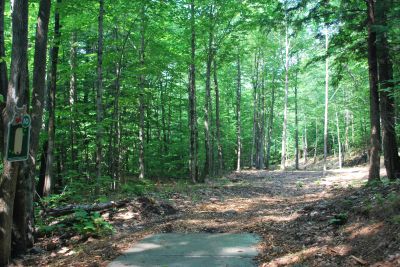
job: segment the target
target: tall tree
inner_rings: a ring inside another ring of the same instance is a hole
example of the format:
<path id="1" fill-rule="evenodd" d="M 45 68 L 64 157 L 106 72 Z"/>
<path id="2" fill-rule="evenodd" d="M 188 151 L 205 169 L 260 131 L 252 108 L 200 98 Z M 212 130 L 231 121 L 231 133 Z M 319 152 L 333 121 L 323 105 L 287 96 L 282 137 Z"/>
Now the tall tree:
<path id="1" fill-rule="evenodd" d="M 189 69 L 189 86 L 188 90 L 189 98 L 189 120 L 190 136 L 189 141 L 190 145 L 189 150 L 189 167 L 190 177 L 193 182 L 198 182 L 198 138 L 197 123 L 196 100 L 196 92 L 195 73 L 196 71 L 195 66 L 196 44 L 195 18 L 195 1 L 191 0 L 190 5 L 190 17 L 191 39 L 190 45 L 191 49 L 191 57 Z"/>
<path id="2" fill-rule="evenodd" d="M 391 1 L 385 1 L 381 0 L 376 2 L 376 24 L 380 27 L 376 31 L 377 60 L 378 60 L 379 69 L 380 101 L 380 112 L 382 124 L 382 135 L 385 168 L 389 179 L 393 179 L 400 178 L 400 158 L 398 154 L 398 149 L 395 128 L 396 124 L 395 117 L 395 103 L 393 94 L 394 90 L 393 75 L 393 65 L 389 53 L 389 49 L 387 27 L 387 15 L 391 7 Z"/>
<path id="3" fill-rule="evenodd" d="M 6 56 L 5 51 L 4 27 L 4 20 L 5 4 L 5 0 L 0 0 L 0 60 L 1 58 L 0 65 L 0 93 L 3 97 L 4 102 L 5 101 L 7 97 L 8 78 L 7 75 L 7 65 L 5 59 Z"/>
<path id="4" fill-rule="evenodd" d="M 329 98 L 329 58 L 328 54 L 329 42 L 329 31 L 327 26 L 325 29 L 325 50 L 326 54 L 325 65 L 325 102 L 324 123 L 324 162 L 323 169 L 324 175 L 327 169 L 326 163 L 327 165 L 328 144 L 328 118 Z"/>
<path id="5" fill-rule="evenodd" d="M 368 0 L 367 3 L 368 33 L 368 60 L 369 78 L 370 100 L 370 121 L 371 125 L 370 142 L 370 154 L 369 177 L 369 181 L 379 180 L 380 176 L 380 149 L 381 145 L 380 130 L 380 116 L 379 103 L 378 80 L 378 68 L 377 57 L 376 36 L 376 32 L 374 28 L 375 24 L 375 0 Z"/>
<path id="6" fill-rule="evenodd" d="M 96 121 L 97 125 L 96 136 L 96 194 L 99 194 L 100 190 L 100 181 L 102 173 L 102 160 L 103 132 L 103 120 L 104 116 L 103 103 L 103 44 L 103 28 L 104 6 L 104 0 L 99 0 L 98 26 L 98 36 L 97 59 L 97 80 L 96 103 Z"/>
<path id="7" fill-rule="evenodd" d="M 145 175 L 145 167 L 144 146 L 144 124 L 145 105 L 144 101 L 145 101 L 144 97 L 145 91 L 145 78 L 144 74 L 145 68 L 145 28 L 146 18 L 145 11 L 145 6 L 142 2 L 140 13 L 140 37 L 139 60 L 140 69 L 139 80 L 139 86 L 140 90 L 139 95 L 139 179 L 144 179 Z"/>
<path id="8" fill-rule="evenodd" d="M 295 89 L 294 87 L 295 93 L 295 169 L 298 170 L 299 168 L 299 131 L 298 108 L 298 68 L 296 69 L 295 80 Z M 297 63 L 299 62 L 299 58 L 297 53 Z"/>
<path id="9" fill-rule="evenodd" d="M 339 121 L 338 113 L 336 110 L 335 116 L 336 114 L 336 119 L 337 135 L 338 151 L 339 165 L 340 170 L 342 167 L 342 145 L 340 136 L 340 132 Z"/>
<path id="10" fill-rule="evenodd" d="M 31 104 L 32 108 L 31 113 L 31 130 L 30 151 L 28 181 L 31 185 L 29 188 L 29 192 L 26 192 L 29 218 L 27 218 L 28 224 L 28 234 L 29 246 L 33 244 L 33 197 L 36 169 L 36 157 L 39 146 L 39 137 L 42 126 L 43 120 L 44 97 L 46 84 L 45 82 L 46 74 L 46 62 L 48 35 L 48 27 L 50 14 L 51 0 L 41 0 L 39 6 L 39 11 L 37 20 L 35 42 L 34 66 L 33 69 L 32 96 Z"/>
<path id="11" fill-rule="evenodd" d="M 275 96 L 275 72 L 273 72 L 273 75 L 271 85 L 271 100 L 269 114 L 268 130 L 267 135 L 267 149 L 266 162 L 265 167 L 268 169 L 270 165 L 270 159 L 271 143 L 273 130 L 274 116 Z"/>
<path id="12" fill-rule="evenodd" d="M 77 39 L 77 32 L 78 31 L 74 30 L 71 37 L 70 60 L 70 71 L 71 69 L 70 78 L 69 103 L 70 107 L 71 118 L 70 125 L 70 146 L 71 154 L 72 166 L 76 168 L 77 162 L 77 157 L 78 155 L 76 147 L 77 145 L 76 128 L 76 113 L 77 91 L 77 52 L 78 48 Z"/>
<path id="13" fill-rule="evenodd" d="M 44 184 L 43 195 L 47 196 L 52 192 L 54 184 L 54 156 L 55 134 L 55 119 L 56 97 L 57 77 L 58 59 L 59 55 L 60 37 L 60 14 L 59 9 L 61 0 L 57 0 L 56 9 L 54 19 L 54 39 L 53 46 L 51 50 L 51 61 L 50 82 L 49 87 L 48 108 L 49 112 L 48 125 L 48 135 L 47 158 Z"/>
<path id="14" fill-rule="evenodd" d="M 217 68 L 217 63 L 215 55 L 214 58 L 213 62 L 214 80 L 215 100 L 216 111 L 215 109 L 216 119 L 215 117 L 216 123 L 216 135 L 217 141 L 218 161 L 218 166 L 217 173 L 219 176 L 222 172 L 224 168 L 223 154 L 223 150 L 221 140 L 221 131 L 220 110 L 220 97 L 218 81 Z"/>
<path id="15" fill-rule="evenodd" d="M 16 107 L 28 106 L 28 76 L 27 63 L 28 57 L 27 53 L 28 43 L 28 0 L 11 1 L 12 9 L 12 38 L 11 69 L 6 106 L 4 114 L 4 129 L 13 120 Z M 22 164 L 18 162 L 9 162 L 5 159 L 3 165 L 3 173 L 0 185 L 0 266 L 4 266 L 8 265 L 11 253 L 11 234 L 13 218 L 17 218 L 25 220 L 24 216 L 15 216 L 14 203 L 17 183 L 17 179 L 22 168 Z M 26 229 L 15 229 L 19 233 L 23 233 Z M 4 137 L 4 146 L 7 141 L 7 136 Z M 24 215 L 26 210 L 19 211 Z"/>
<path id="16" fill-rule="evenodd" d="M 236 145 L 236 153 L 237 159 L 236 170 L 239 171 L 241 170 L 241 149 L 242 145 L 241 140 L 241 73 L 240 56 L 240 52 L 238 52 L 237 59 L 237 80 L 236 101 L 236 140 L 237 138 Z"/>
<path id="17" fill-rule="evenodd" d="M 286 166 L 286 157 L 287 137 L 287 125 L 288 109 L 288 105 L 289 83 L 289 51 L 290 47 L 289 32 L 288 17 L 287 10 L 285 10 L 285 65 L 285 88 L 284 105 L 283 116 L 282 139 L 281 162 L 280 170 L 285 170 Z"/>
<path id="18" fill-rule="evenodd" d="M 212 175 L 213 171 L 213 155 L 211 135 L 212 127 L 212 110 L 211 87 L 211 71 L 214 51 L 213 47 L 214 37 L 214 21 L 213 11 L 214 7 L 212 4 L 208 7 L 209 9 L 209 32 L 207 52 L 206 69 L 205 95 L 204 118 L 205 147 L 205 155 L 204 176 Z"/>

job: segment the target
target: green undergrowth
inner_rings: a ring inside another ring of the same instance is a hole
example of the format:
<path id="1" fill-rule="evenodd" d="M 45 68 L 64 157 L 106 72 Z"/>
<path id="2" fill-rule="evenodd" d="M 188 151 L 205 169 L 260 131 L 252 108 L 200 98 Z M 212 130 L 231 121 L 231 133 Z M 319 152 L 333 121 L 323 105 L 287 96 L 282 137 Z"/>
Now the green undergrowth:
<path id="1" fill-rule="evenodd" d="M 361 206 L 361 210 L 363 214 L 369 217 L 375 217 L 380 218 L 392 223 L 400 225 L 400 180 L 392 181 L 387 179 L 383 179 L 380 181 L 369 183 L 365 186 L 369 191 L 368 195 L 363 201 Z"/>

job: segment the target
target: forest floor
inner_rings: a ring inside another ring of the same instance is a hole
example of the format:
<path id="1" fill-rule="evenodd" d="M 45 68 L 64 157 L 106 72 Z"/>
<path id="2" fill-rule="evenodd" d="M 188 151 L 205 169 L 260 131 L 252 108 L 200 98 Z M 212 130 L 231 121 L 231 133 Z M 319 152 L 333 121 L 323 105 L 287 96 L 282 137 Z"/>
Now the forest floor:
<path id="1" fill-rule="evenodd" d="M 91 238 L 71 237 L 65 240 L 59 234 L 39 239 L 35 251 L 14 264 L 37 266 L 105 266 L 126 249 L 149 234 L 165 232 L 191 233 L 196 232 L 219 233 L 229 232 L 236 233 L 246 232 L 258 234 L 262 239 L 258 246 L 260 253 L 255 264 L 262 266 L 400 266 L 400 183 L 384 183 L 373 186 L 366 186 L 367 166 L 354 167 L 328 171 L 324 178 L 321 171 L 265 171 L 247 170 L 232 173 L 222 178 L 210 180 L 203 185 L 159 184 L 159 191 L 142 197 L 142 210 L 129 205 L 111 212 L 106 212 L 101 215 L 111 223 L 116 231 L 113 235 L 101 238 Z"/>

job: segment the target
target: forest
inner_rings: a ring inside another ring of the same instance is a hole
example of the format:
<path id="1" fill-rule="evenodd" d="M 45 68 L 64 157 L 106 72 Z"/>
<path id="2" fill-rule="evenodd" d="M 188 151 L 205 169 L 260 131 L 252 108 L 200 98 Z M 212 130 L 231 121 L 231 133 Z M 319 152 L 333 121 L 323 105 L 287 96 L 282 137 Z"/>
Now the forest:
<path id="1" fill-rule="evenodd" d="M 238 224 L 236 231 L 256 233 L 262 237 L 263 246 L 255 261 L 261 266 L 325 266 L 348 266 L 380 264 L 400 264 L 400 158 L 398 152 L 400 134 L 400 2 L 395 0 L 124 0 L 0 0 L 0 105 L 2 110 L 0 136 L 3 140 L 0 185 L 0 266 L 11 264 L 26 266 L 104 266 L 124 250 L 120 247 L 112 247 L 113 254 L 104 257 L 105 243 L 118 243 L 115 236 L 124 232 L 124 242 L 136 242 L 144 232 L 230 232 L 229 219 Z M 317 241 L 317 237 L 308 237 L 307 218 L 315 222 L 316 235 L 341 236 L 368 228 L 370 239 L 350 244 L 354 249 L 347 252 L 334 246 L 346 241 Z M 209 220 L 219 222 L 219 226 L 202 227 L 200 210 L 212 211 L 212 204 L 230 214 L 214 210 Z M 259 203 L 260 208 L 242 216 L 241 207 L 246 200 Z M 279 229 L 296 229 L 305 235 L 295 240 L 296 231 L 283 234 Z M 295 212 L 299 216 L 288 220 L 271 218 L 273 212 L 289 219 Z M 134 214 L 122 224 L 121 212 Z M 89 240 L 101 240 L 96 248 Z M 309 255 L 323 255 L 320 261 Z"/>

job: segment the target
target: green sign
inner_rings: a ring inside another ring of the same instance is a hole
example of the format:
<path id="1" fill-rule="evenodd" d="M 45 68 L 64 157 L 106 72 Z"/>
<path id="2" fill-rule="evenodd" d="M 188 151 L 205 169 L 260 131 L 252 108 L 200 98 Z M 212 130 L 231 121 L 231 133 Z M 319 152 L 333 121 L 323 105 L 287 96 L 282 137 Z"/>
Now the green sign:
<path id="1" fill-rule="evenodd" d="M 8 135 L 7 142 L 6 159 L 9 161 L 24 161 L 28 159 L 29 152 L 30 138 L 30 130 L 31 120 L 30 115 L 26 114 L 24 115 L 15 115 L 12 121 L 8 125 Z"/>

